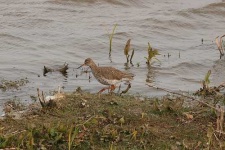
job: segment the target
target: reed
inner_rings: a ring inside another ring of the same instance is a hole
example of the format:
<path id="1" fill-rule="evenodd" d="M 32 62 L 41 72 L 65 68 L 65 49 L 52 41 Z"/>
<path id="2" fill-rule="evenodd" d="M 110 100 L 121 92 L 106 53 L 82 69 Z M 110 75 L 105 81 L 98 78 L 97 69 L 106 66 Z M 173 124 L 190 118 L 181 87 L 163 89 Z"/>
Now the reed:
<path id="1" fill-rule="evenodd" d="M 130 49 L 130 45 L 131 39 L 129 39 L 126 44 L 124 49 L 124 53 L 126 57 L 127 61 L 128 64 L 129 61 L 129 55 L 130 57 L 129 53 Z"/>
<path id="2" fill-rule="evenodd" d="M 130 64 L 133 64 L 132 61 L 134 54 L 134 50 L 133 48 L 130 60 Z"/>
<path id="3" fill-rule="evenodd" d="M 211 74 L 211 70 L 209 70 L 206 74 L 204 79 L 203 82 L 203 90 L 204 88 L 209 89 L 210 79 L 209 79 Z"/>
<path id="4" fill-rule="evenodd" d="M 117 27 L 117 24 L 115 24 L 111 34 L 109 36 L 110 45 L 109 48 L 109 56 L 111 56 L 112 46 L 112 41 L 116 27 Z"/>
<path id="5" fill-rule="evenodd" d="M 215 41 L 218 49 L 220 53 L 220 59 L 224 54 L 224 47 L 222 38 L 225 37 L 225 35 L 223 35 L 220 37 L 220 41 L 219 38 L 219 36 L 216 37 Z"/>

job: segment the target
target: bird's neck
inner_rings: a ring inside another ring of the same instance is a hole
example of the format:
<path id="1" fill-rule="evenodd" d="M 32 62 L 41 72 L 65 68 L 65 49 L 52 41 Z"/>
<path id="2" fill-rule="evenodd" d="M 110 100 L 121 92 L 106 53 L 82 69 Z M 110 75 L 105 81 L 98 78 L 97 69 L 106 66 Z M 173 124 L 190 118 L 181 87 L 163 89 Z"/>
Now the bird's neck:
<path id="1" fill-rule="evenodd" d="M 94 63 L 93 62 L 90 66 L 90 67 L 92 70 L 96 70 L 98 68 L 96 64 Z"/>

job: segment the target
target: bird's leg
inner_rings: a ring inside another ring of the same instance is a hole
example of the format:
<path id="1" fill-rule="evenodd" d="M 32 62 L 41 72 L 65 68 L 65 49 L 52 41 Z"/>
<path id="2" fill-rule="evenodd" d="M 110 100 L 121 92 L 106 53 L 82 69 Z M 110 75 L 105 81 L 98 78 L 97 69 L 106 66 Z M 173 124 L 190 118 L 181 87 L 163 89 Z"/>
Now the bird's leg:
<path id="1" fill-rule="evenodd" d="M 110 85 L 109 89 L 110 87 L 110 94 L 112 94 L 116 87 L 115 85 Z"/>
<path id="2" fill-rule="evenodd" d="M 121 89 L 121 85 L 120 83 L 119 88 L 117 92 L 118 96 L 119 94 Z"/>
<path id="3" fill-rule="evenodd" d="M 111 88 L 110 87 L 106 87 L 102 89 L 98 92 L 100 94 L 106 90 Z"/>
<path id="4" fill-rule="evenodd" d="M 111 86 L 107 87 L 106 87 L 102 89 L 98 92 L 98 97 L 100 98 L 102 92 L 103 92 L 108 89 L 109 91 L 110 87 Z"/>
<path id="5" fill-rule="evenodd" d="M 109 94 L 111 90 L 109 89 L 111 89 L 111 85 L 110 84 L 108 88 L 108 92 Z"/>
<path id="6" fill-rule="evenodd" d="M 111 85 L 110 88 L 110 92 L 113 92 L 115 90 L 116 86 L 115 85 Z"/>

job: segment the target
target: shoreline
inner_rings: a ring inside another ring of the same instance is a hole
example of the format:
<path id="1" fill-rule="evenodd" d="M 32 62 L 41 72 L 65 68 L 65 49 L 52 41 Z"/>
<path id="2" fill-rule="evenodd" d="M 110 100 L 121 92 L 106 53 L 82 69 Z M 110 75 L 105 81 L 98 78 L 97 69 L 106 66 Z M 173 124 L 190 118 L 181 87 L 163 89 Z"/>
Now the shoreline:
<path id="1" fill-rule="evenodd" d="M 0 148 L 37 149 L 37 148 L 44 149 L 202 149 L 206 148 L 219 149 L 221 145 L 219 143 L 225 138 L 224 134 L 217 133 L 217 113 L 210 108 L 199 103 L 197 103 L 191 107 L 184 107 L 184 103 L 188 100 L 179 96 L 169 96 L 160 98 L 140 98 L 130 95 L 119 96 L 107 94 L 102 94 L 100 98 L 97 94 L 92 94 L 80 90 L 70 93 L 65 93 L 65 97 L 58 101 L 58 107 L 37 109 L 28 115 L 23 116 L 22 119 L 14 119 L 10 117 L 0 121 L 1 130 L 0 139 Z M 217 139 L 213 137 L 214 133 L 217 137 Z"/>

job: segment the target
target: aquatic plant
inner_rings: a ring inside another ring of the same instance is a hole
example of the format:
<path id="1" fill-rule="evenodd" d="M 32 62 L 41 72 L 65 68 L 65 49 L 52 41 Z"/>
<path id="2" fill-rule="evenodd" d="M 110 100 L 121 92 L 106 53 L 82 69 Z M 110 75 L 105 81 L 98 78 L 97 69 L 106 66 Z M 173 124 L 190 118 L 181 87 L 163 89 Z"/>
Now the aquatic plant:
<path id="1" fill-rule="evenodd" d="M 16 81 L 8 80 L 1 80 L 0 84 L 0 88 L 3 92 L 4 91 L 11 89 L 17 89 L 18 91 L 19 87 L 26 85 L 28 82 L 29 84 L 29 80 L 26 78 L 21 78 L 23 79 L 15 80 Z"/>
<path id="2" fill-rule="evenodd" d="M 224 85 L 222 83 L 221 85 L 216 87 L 217 86 L 211 87 L 209 86 L 210 82 L 210 80 L 211 70 L 209 70 L 206 74 L 204 78 L 204 80 L 202 80 L 202 88 L 201 88 L 193 94 L 195 95 L 204 96 L 204 97 L 209 96 L 216 96 L 221 89 L 222 89 Z"/>
<path id="3" fill-rule="evenodd" d="M 148 41 L 148 57 L 146 57 L 144 58 L 148 61 L 146 62 L 149 66 L 150 65 L 150 61 L 151 62 L 153 58 L 159 61 L 156 57 L 156 55 L 160 55 L 157 49 L 153 49 Z"/>
<path id="4" fill-rule="evenodd" d="M 109 56 L 111 56 L 112 46 L 112 41 L 116 27 L 117 27 L 117 24 L 115 24 L 111 34 L 109 34 L 109 43 L 110 41 L 109 50 Z"/>
<path id="5" fill-rule="evenodd" d="M 129 60 L 129 55 L 130 47 L 130 43 L 131 39 L 128 39 L 127 43 L 126 44 L 124 49 L 124 53 L 126 57 L 127 61 L 128 64 Z"/>
<path id="6" fill-rule="evenodd" d="M 216 37 L 215 41 L 218 49 L 220 53 L 220 59 L 224 54 L 224 47 L 222 38 L 225 37 L 225 35 L 223 35 L 220 37 L 220 41 L 219 38 L 218 40 L 219 36 Z"/>
<path id="7" fill-rule="evenodd" d="M 130 45 L 131 39 L 128 39 L 128 40 L 125 46 L 124 51 L 124 55 L 126 56 L 127 62 L 128 64 L 129 60 L 132 65 L 132 61 L 134 54 L 134 48 L 132 51 L 131 56 L 131 58 L 129 54 L 130 49 Z M 130 57 L 130 61 L 129 58 L 129 56 Z"/>
<path id="8" fill-rule="evenodd" d="M 130 60 L 130 64 L 134 65 L 133 64 L 132 61 L 134 54 L 134 50 L 133 48 Z"/>
<path id="9" fill-rule="evenodd" d="M 204 79 L 203 82 L 203 88 L 207 88 L 208 89 L 209 88 L 210 80 L 211 79 L 209 79 L 211 74 L 211 70 L 209 70 L 206 74 Z"/>

